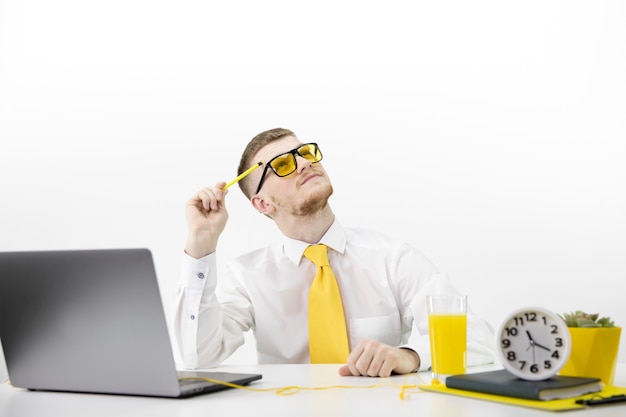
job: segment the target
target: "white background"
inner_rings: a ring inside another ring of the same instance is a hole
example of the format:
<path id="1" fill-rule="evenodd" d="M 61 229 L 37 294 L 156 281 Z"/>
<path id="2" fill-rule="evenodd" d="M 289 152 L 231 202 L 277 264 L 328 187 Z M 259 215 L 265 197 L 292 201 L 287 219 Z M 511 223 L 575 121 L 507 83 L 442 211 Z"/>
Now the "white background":
<path id="1" fill-rule="evenodd" d="M 0 0 L 0 251 L 90 248 L 147 247 L 153 251 L 165 304 L 169 314 L 185 236 L 184 203 L 199 187 L 234 177 L 242 149 L 253 135 L 273 127 L 293 129 L 303 141 L 318 141 L 325 156 L 323 162 L 336 188 L 330 203 L 344 226 L 369 226 L 408 240 L 421 250 L 469 296 L 470 308 L 497 326 L 505 314 L 525 305 L 539 305 L 560 313 L 581 309 L 612 316 L 619 325 L 626 324 L 625 292 L 626 264 L 626 7 L 622 1 L 336 1 L 296 2 L 292 1 Z M 219 246 L 220 264 L 277 236 L 272 222 L 254 211 L 236 186 L 228 196 L 230 220 Z M 253 342 L 229 360 L 255 362 Z M 621 345 L 620 361 L 626 360 L 626 342 Z"/>

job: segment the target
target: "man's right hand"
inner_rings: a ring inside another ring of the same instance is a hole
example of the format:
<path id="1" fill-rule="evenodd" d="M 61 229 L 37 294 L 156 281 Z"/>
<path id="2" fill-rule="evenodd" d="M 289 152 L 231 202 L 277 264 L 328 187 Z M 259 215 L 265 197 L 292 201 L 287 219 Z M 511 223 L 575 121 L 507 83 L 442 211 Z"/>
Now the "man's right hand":
<path id="1" fill-rule="evenodd" d="M 188 229 L 188 234 L 185 252 L 190 256 L 196 258 L 200 258 L 209 254 L 216 250 L 218 240 L 225 227 L 228 218 L 228 214 L 225 204 L 225 197 L 228 191 L 221 189 L 227 184 L 224 182 L 217 182 L 215 186 L 202 188 L 187 201 L 186 208 L 186 217 Z"/>

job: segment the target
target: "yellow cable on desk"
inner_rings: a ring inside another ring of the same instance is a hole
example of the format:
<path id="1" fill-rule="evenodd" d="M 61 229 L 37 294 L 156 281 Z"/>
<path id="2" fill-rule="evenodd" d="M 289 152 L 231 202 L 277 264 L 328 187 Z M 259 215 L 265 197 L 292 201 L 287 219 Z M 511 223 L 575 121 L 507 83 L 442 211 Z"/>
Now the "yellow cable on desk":
<path id="1" fill-rule="evenodd" d="M 222 385 L 232 388 L 240 389 L 257 392 L 269 392 L 273 391 L 278 395 L 285 396 L 292 395 L 305 390 L 314 391 L 334 389 L 369 389 L 383 387 L 396 387 L 400 389 L 399 397 L 403 400 L 407 398 L 407 390 L 417 388 L 417 384 L 398 384 L 388 381 L 381 383 L 363 386 L 342 385 L 338 385 L 314 387 L 304 387 L 295 385 L 291 386 L 268 388 L 257 388 L 203 377 L 185 377 L 178 380 L 199 380 Z"/>
<path id="2" fill-rule="evenodd" d="M 199 380 L 222 385 L 232 388 L 240 389 L 258 392 L 269 392 L 273 391 L 278 395 L 285 396 L 294 395 L 300 391 L 307 390 L 313 391 L 335 389 L 369 389 L 383 387 L 387 386 L 400 388 L 399 398 L 403 400 L 407 398 L 407 390 L 418 388 L 417 384 L 397 384 L 390 381 L 387 383 L 382 383 L 364 386 L 337 385 L 316 387 L 302 387 L 297 385 L 271 388 L 256 388 L 203 377 L 185 377 L 178 380 Z M 12 385 L 9 379 L 6 384 Z"/>

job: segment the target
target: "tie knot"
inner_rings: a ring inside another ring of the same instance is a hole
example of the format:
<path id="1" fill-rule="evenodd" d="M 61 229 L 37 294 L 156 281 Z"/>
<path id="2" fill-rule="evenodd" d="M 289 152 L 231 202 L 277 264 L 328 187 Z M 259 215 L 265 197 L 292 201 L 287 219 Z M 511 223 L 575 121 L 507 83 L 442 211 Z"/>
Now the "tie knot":
<path id="1" fill-rule="evenodd" d="M 318 267 L 329 266 L 327 251 L 327 246 L 322 244 L 313 245 L 306 248 L 304 252 L 304 256 Z"/>

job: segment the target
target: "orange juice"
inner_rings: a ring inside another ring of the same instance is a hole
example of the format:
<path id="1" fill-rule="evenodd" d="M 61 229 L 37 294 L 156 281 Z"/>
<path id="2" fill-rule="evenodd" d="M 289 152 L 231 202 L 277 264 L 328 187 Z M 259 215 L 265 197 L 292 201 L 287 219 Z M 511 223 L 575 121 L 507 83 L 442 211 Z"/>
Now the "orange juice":
<path id="1" fill-rule="evenodd" d="M 461 374 L 465 372 L 467 321 L 466 314 L 435 314 L 431 313 L 428 317 L 429 323 L 429 329 L 432 364 L 432 370 L 434 375 L 442 375 Z"/>

